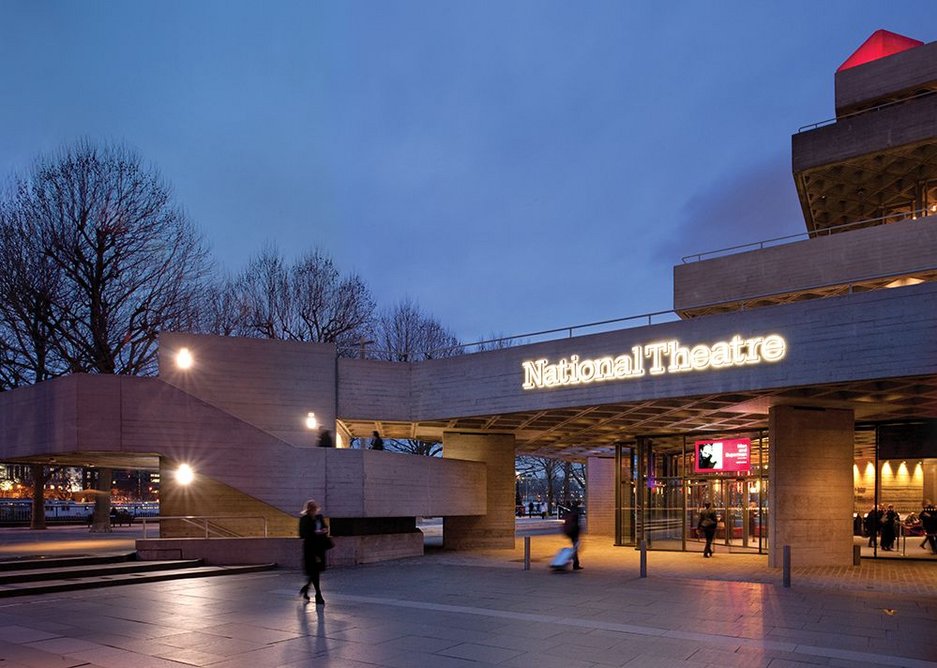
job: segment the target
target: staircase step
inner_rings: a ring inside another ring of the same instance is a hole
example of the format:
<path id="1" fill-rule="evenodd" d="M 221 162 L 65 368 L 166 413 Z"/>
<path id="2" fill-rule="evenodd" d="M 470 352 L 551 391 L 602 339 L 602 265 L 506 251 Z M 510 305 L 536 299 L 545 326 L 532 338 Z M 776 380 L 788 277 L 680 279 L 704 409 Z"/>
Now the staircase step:
<path id="1" fill-rule="evenodd" d="M 79 555 L 59 557 L 35 557 L 11 559 L 0 561 L 0 575 L 11 571 L 30 570 L 36 570 L 48 568 L 59 568 L 85 565 L 118 563 L 136 561 L 136 552 L 128 552 L 97 555 Z"/>
<path id="2" fill-rule="evenodd" d="M 67 577 L 61 579 L 23 582 L 15 582 L 0 584 L 0 598 L 61 592 L 115 586 L 156 582 L 179 579 L 241 574 L 275 569 L 277 564 L 269 563 L 256 565 L 207 566 L 194 566 L 164 570 L 156 570 L 129 572 L 107 575 Z"/>
<path id="3" fill-rule="evenodd" d="M 132 561 L 106 563 L 85 563 L 78 565 L 55 566 L 43 563 L 41 568 L 19 570 L 11 572 L 0 571 L 0 585 L 6 584 L 53 580 L 63 580 L 92 577 L 188 568 L 203 565 L 203 561 L 199 559 L 184 560 Z"/>

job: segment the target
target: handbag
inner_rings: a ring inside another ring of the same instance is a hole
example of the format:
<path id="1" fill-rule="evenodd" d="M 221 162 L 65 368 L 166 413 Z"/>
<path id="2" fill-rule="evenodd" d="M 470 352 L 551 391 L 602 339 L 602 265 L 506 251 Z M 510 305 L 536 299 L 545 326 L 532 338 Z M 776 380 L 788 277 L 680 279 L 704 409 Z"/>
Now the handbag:
<path id="1" fill-rule="evenodd" d="M 323 535 L 323 549 L 327 551 L 332 549 L 336 546 L 330 535 Z"/>

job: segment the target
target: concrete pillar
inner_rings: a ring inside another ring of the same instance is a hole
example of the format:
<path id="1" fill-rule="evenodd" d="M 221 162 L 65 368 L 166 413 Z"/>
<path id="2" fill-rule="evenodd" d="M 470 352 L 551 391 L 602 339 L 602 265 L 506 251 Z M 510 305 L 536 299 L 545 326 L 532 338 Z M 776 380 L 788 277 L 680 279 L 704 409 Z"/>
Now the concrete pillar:
<path id="1" fill-rule="evenodd" d="M 98 468 L 97 473 L 95 487 L 95 503 L 91 528 L 91 532 L 111 532 L 110 514 L 111 504 L 112 470 L 109 468 Z"/>
<path id="2" fill-rule="evenodd" d="M 614 542 L 615 532 L 615 459 L 604 457 L 588 457 L 586 465 L 586 505 L 587 533 L 591 536 L 598 536 L 610 538 L 609 543 Z"/>
<path id="3" fill-rule="evenodd" d="M 791 406 L 775 406 L 769 410 L 769 567 L 781 567 L 783 545 L 791 545 L 792 567 L 827 566 L 852 566 L 852 523 L 853 501 L 854 415 L 852 410 L 804 408 Z"/>
<path id="4" fill-rule="evenodd" d="M 466 434 L 454 433 L 443 433 L 443 457 L 448 458 L 483 462 L 487 464 L 487 514 L 473 516 L 445 517 L 443 527 L 443 544 L 445 549 L 513 548 L 515 537 L 515 440 L 513 434 Z"/>
<path id="5" fill-rule="evenodd" d="M 33 484 L 32 502 L 31 529 L 46 529 L 46 522 L 44 506 L 44 489 L 47 479 L 47 473 L 45 467 L 41 464 L 30 464 L 30 471 Z"/>

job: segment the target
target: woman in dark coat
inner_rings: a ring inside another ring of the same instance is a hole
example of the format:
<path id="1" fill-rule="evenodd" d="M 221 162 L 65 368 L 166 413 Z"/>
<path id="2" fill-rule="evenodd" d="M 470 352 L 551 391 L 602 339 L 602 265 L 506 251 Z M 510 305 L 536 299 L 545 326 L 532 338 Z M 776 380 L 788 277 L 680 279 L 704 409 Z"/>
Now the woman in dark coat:
<path id="1" fill-rule="evenodd" d="M 308 500 L 301 514 L 299 522 L 299 534 L 303 542 L 303 559 L 304 571 L 308 578 L 307 583 L 301 588 L 300 593 L 307 603 L 310 599 L 307 592 L 311 583 L 315 589 L 315 603 L 322 606 L 325 602 L 320 589 L 320 574 L 325 568 L 325 553 L 329 546 L 328 525 L 320 512 L 320 508 L 314 500 Z"/>
<path id="2" fill-rule="evenodd" d="M 889 551 L 893 549 L 896 536 L 896 526 L 901 517 L 895 510 L 893 505 L 889 505 L 882 520 L 881 527 L 881 546 L 883 550 Z"/>
<path id="3" fill-rule="evenodd" d="M 711 502 L 704 502 L 704 508 L 700 512 L 697 529 L 705 535 L 706 542 L 703 553 L 703 556 L 707 558 L 712 556 L 713 552 L 713 543 L 718 523 L 718 517 L 714 510 L 711 510 Z"/>

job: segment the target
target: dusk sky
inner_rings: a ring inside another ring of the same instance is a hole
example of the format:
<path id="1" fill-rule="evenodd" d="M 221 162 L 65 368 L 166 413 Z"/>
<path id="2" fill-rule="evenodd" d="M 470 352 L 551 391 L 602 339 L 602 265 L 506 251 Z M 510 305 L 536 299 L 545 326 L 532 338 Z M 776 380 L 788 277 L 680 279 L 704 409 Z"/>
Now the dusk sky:
<path id="1" fill-rule="evenodd" d="M 158 168 L 208 242 L 219 265 L 234 273 L 267 242 L 291 255 L 318 246 L 332 255 L 342 270 L 361 273 L 382 307 L 409 296 L 466 341 L 669 309 L 672 305 L 672 268 L 683 255 L 805 231 L 790 172 L 790 137 L 799 127 L 833 117 L 833 71 L 879 27 L 927 42 L 937 39 L 935 0 L 892 2 L 854 0 L 675 2 L 455 2 L 433 1 L 313 2 L 56 2 L 0 0 L 0 61 L 4 91 L 0 105 L 0 174 L 23 172 L 35 158 L 81 138 L 126 144 Z"/>

